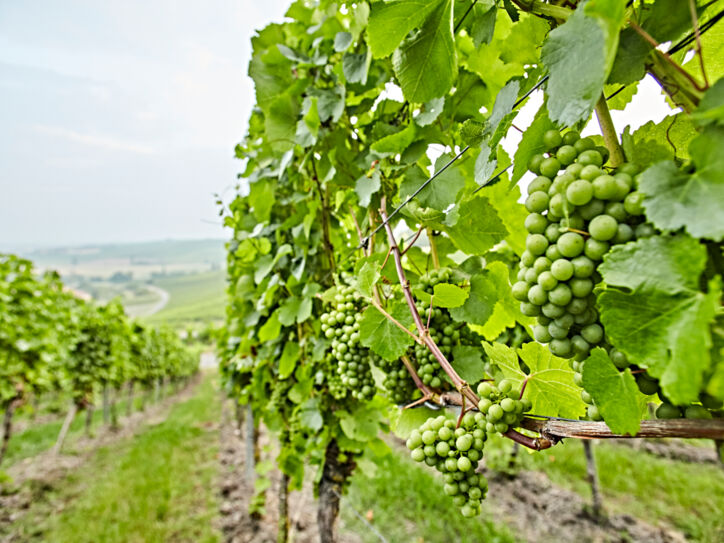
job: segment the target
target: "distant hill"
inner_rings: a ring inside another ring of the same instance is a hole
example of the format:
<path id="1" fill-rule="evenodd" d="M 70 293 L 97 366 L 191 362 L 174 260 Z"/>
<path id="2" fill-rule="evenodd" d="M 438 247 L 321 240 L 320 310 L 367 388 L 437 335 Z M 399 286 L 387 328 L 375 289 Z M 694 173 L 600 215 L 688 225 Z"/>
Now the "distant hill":
<path id="1" fill-rule="evenodd" d="M 224 239 L 203 239 L 201 240 L 169 240 L 149 242 L 96 245 L 32 250 L 21 255 L 34 261 L 40 269 L 55 269 L 65 276 L 74 275 L 108 277 L 118 273 L 132 273 L 135 279 L 149 278 L 153 274 L 212 271 L 224 268 L 225 256 Z"/>

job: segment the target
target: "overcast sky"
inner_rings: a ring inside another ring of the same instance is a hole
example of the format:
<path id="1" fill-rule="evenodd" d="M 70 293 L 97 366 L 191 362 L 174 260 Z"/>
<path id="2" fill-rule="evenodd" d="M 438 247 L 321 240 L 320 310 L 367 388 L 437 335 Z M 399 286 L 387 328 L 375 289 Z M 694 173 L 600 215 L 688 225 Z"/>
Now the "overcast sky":
<path id="1" fill-rule="evenodd" d="M 239 164 L 233 157 L 234 144 L 242 138 L 253 101 L 253 85 L 246 75 L 252 32 L 272 21 L 281 21 L 288 0 L 209 0 L 201 3 L 184 0 L 86 0 L 0 1 L 0 249 L 36 245 L 44 246 L 180 238 L 222 237 L 212 194 L 234 185 Z"/>

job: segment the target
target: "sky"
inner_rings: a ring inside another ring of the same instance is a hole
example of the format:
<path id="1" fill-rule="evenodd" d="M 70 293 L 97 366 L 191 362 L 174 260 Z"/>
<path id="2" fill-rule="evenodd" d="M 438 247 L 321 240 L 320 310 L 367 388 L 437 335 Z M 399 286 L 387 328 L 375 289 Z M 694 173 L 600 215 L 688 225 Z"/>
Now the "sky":
<path id="1" fill-rule="evenodd" d="M 234 145 L 242 139 L 254 99 L 252 82 L 246 75 L 254 30 L 281 19 L 290 0 L 209 0 L 201 3 L 184 0 L 63 0 L 0 1 L 0 250 L 173 239 L 224 238 L 213 194 L 231 197 L 241 163 L 233 157 Z M 658 120 L 669 113 L 656 83 L 646 80 L 627 112 L 613 112 L 618 130 L 631 123 L 634 129 L 650 117 Z M 516 118 L 516 126 L 527 127 L 542 98 L 536 95 Z M 513 130 L 504 143 L 512 152 L 521 137 Z M 597 131 L 594 122 L 588 132 Z"/>
<path id="2" fill-rule="evenodd" d="M 283 19 L 288 0 L 208 0 L 202 3 L 185 0 L 85 0 L 32 0 L 0 2 L 0 251 L 37 246 L 59 246 L 168 239 L 210 238 L 223 237 L 213 193 L 231 194 L 241 164 L 233 157 L 235 144 L 242 139 L 253 102 L 253 83 L 246 75 L 254 30 Z"/>

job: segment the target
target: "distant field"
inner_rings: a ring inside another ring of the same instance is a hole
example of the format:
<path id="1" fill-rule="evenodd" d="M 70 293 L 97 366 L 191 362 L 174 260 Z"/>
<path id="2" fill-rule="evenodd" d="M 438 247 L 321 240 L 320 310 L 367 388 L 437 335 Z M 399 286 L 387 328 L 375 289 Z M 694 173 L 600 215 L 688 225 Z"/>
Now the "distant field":
<path id="1" fill-rule="evenodd" d="M 224 315 L 225 295 L 225 273 L 222 269 L 216 271 L 158 278 L 153 281 L 154 285 L 170 293 L 170 299 L 167 305 L 159 312 L 145 318 L 148 322 L 156 324 L 164 322 L 175 325 L 188 321 L 205 321 L 223 319 Z"/>
<path id="2" fill-rule="evenodd" d="M 152 274 L 207 271 L 223 268 L 225 254 L 224 239 L 205 239 L 203 240 L 170 240 L 141 243 L 129 243 L 35 250 L 21 255 L 34 261 L 40 269 L 56 269 L 64 276 L 78 275 L 83 276 L 109 277 L 118 272 L 126 273 L 131 272 L 136 280 L 149 278 Z"/>

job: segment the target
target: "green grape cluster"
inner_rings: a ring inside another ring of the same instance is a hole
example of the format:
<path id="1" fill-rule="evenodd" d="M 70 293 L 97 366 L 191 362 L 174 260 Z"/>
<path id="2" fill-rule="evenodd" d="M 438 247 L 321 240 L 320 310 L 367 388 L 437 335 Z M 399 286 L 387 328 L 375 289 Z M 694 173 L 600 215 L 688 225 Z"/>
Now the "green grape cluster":
<path id="1" fill-rule="evenodd" d="M 402 404 L 409 403 L 412 399 L 417 389 L 408 372 L 400 360 L 388 361 L 381 358 L 374 364 L 384 372 L 383 386 L 387 396 L 394 404 Z"/>
<path id="2" fill-rule="evenodd" d="M 526 398 L 520 399 L 521 391 L 513 386 L 512 382 L 504 379 L 497 384 L 484 381 L 478 385 L 477 390 L 480 397 L 478 408 L 485 418 L 485 429 L 488 434 L 496 432 L 505 433 L 511 428 L 518 426 L 526 413 L 532 408 L 531 402 Z"/>
<path id="3" fill-rule="evenodd" d="M 529 163 L 529 169 L 538 175 L 530 184 L 526 207 L 529 212 L 525 224 L 528 234 L 517 281 L 513 287 L 513 296 L 521 302 L 521 309 L 526 315 L 538 317 L 538 324 L 534 329 L 535 340 L 548 344 L 552 354 L 584 361 L 593 346 L 604 345 L 604 334 L 595 306 L 594 286 L 601 280 L 596 268 L 612 245 L 627 242 L 635 238 L 653 234 L 652 228 L 641 220 L 643 195 L 635 190 L 633 177 L 637 172 L 637 167 L 627 163 L 610 172 L 602 167 L 608 157 L 607 149 L 596 146 L 592 138 L 582 138 L 572 130 L 562 136 L 554 129 L 544 135 L 548 156 L 542 154 L 534 156 Z"/>
<path id="4" fill-rule="evenodd" d="M 448 360 L 452 360 L 453 348 L 458 345 L 472 345 L 479 346 L 481 338 L 464 324 L 454 321 L 448 310 L 444 308 L 436 308 L 418 300 L 416 307 L 426 325 L 429 318 L 429 332 L 431 337 Z M 413 354 L 418 366 L 417 371 L 423 383 L 433 388 L 440 388 L 444 381 L 445 375 L 434 356 L 425 345 L 415 344 Z M 455 283 L 452 270 L 445 268 L 437 270 L 432 270 L 420 278 L 419 287 L 431 296 L 434 292 L 434 286 L 440 283 Z"/>
<path id="5" fill-rule="evenodd" d="M 335 383 L 333 387 L 338 388 L 339 384 L 346 388 L 353 397 L 360 400 L 369 400 L 374 396 L 375 386 L 371 371 L 370 361 L 375 358 L 369 349 L 360 344 L 359 323 L 362 317 L 362 311 L 360 305 L 360 300 L 356 298 L 352 287 L 340 287 L 339 291 L 335 296 L 333 308 L 321 316 L 321 329 L 325 336 L 331 340 L 331 361 L 336 363 L 336 369 L 339 379 L 339 383 Z"/>
<path id="6" fill-rule="evenodd" d="M 488 488 L 487 481 L 483 475 L 475 472 L 482 457 L 486 434 L 479 426 L 485 422 L 482 413 L 473 414 L 469 412 L 463 416 L 460 427 L 456 428 L 455 422 L 443 416 L 429 419 L 418 429 L 413 430 L 405 445 L 411 450 L 412 460 L 423 462 L 443 474 L 444 482 L 444 492 L 452 498 L 455 505 L 461 508 L 462 516 L 471 517 L 479 514 L 481 503 L 485 496 Z"/>

